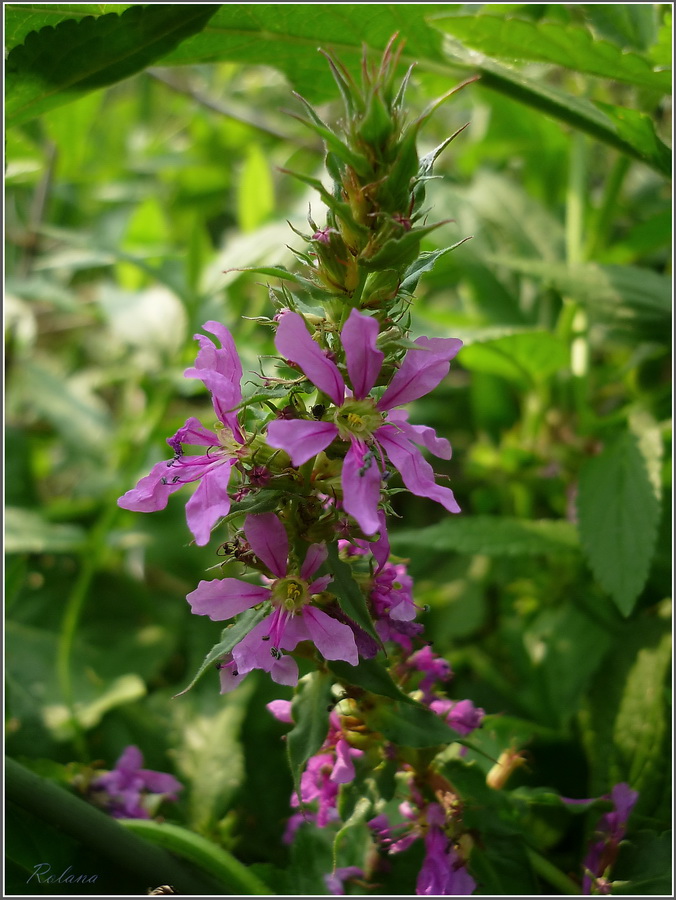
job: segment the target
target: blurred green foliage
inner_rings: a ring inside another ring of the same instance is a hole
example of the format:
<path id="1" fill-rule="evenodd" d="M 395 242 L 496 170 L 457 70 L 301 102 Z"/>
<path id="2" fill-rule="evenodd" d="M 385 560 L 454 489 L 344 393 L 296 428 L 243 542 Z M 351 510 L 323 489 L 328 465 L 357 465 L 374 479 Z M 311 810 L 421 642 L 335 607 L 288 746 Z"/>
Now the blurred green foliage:
<path id="1" fill-rule="evenodd" d="M 470 698 L 492 715 L 478 739 L 477 765 L 511 745 L 527 748 L 529 764 L 509 784 L 524 791 L 545 785 L 573 797 L 597 796 L 622 780 L 641 792 L 635 816 L 639 839 L 664 867 L 662 833 L 668 826 L 671 510 L 670 266 L 671 198 L 667 161 L 670 9 L 659 4 L 431 5 L 222 5 L 194 35 L 137 61 L 136 76 L 117 69 L 104 90 L 85 80 L 38 116 L 12 118 L 13 92 L 49 93 L 49 72 L 38 69 L 31 47 L 55 35 L 51 26 L 105 31 L 106 12 L 117 22 L 126 5 L 6 6 L 9 84 L 6 147 L 6 465 L 7 751 L 31 767 L 42 761 L 112 764 L 127 743 L 142 747 L 148 767 L 173 772 L 188 786 L 179 804 L 164 814 L 279 879 L 283 893 L 322 893 L 332 857 L 324 836 L 303 831 L 292 851 L 282 843 L 292 785 L 280 726 L 263 707 L 284 692 L 257 671 L 228 699 L 219 696 L 215 671 L 179 698 L 219 635 L 217 625 L 191 616 L 184 596 L 218 560 L 212 549 L 191 546 L 180 497 L 151 517 L 117 510 L 116 499 L 167 452 L 163 441 L 191 415 L 210 414 L 206 391 L 181 375 L 194 356 L 193 334 L 208 319 L 220 319 L 235 335 L 246 373 L 273 350 L 270 333 L 254 319 L 270 311 L 266 285 L 241 268 L 294 264 L 292 226 L 303 230 L 308 207 L 321 218 L 317 194 L 279 169 L 321 176 L 322 145 L 283 110 L 297 110 L 291 87 L 315 101 L 330 101 L 330 74 L 316 44 L 336 50 L 350 67 L 366 42 L 379 51 L 396 29 L 406 42 L 406 62 L 418 62 L 409 89 L 411 116 L 475 70 L 483 76 L 424 124 L 421 156 L 469 121 L 469 126 L 439 160 L 427 195 L 435 219 L 453 219 L 423 239 L 428 252 L 473 237 L 423 275 L 412 312 L 414 334 L 461 337 L 466 344 L 444 385 L 414 406 L 412 418 L 432 426 L 454 446 L 454 460 L 443 465 L 464 513 L 451 521 L 425 501 L 399 493 L 391 541 L 416 578 L 416 602 L 429 605 L 425 633 L 453 666 L 452 697 Z M 583 816 L 567 827 L 543 812 L 532 832 L 563 871 L 574 871 L 583 851 Z M 8 846 L 10 889 L 26 894 L 25 822 L 17 820 Z M 396 860 L 384 893 L 420 866 L 412 855 Z M 506 871 L 494 892 L 543 891 L 542 882 L 521 883 Z M 634 846 L 623 866 L 651 886 Z M 503 834 L 487 867 L 504 864 Z M 54 850 L 67 866 L 74 852 L 63 843 Z M 339 113 L 333 100 L 323 110 L 328 121 Z"/>

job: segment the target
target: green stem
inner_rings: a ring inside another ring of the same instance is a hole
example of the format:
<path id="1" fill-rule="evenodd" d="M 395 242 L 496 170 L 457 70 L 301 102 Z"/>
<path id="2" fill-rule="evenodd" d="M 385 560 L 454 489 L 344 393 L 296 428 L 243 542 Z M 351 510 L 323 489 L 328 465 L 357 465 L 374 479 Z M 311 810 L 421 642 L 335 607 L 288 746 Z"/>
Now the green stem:
<path id="1" fill-rule="evenodd" d="M 632 162 L 625 156 L 620 155 L 617 159 L 606 182 L 603 196 L 600 206 L 596 211 L 590 224 L 584 258 L 592 260 L 596 257 L 600 249 L 608 243 L 608 237 L 616 211 L 617 200 L 627 173 Z"/>
<path id="2" fill-rule="evenodd" d="M 541 855 L 530 847 L 526 847 L 526 851 L 530 861 L 535 871 L 546 881 L 565 895 L 577 895 L 581 894 L 581 889 L 577 884 Z"/>
<path id="3" fill-rule="evenodd" d="M 73 740 L 78 754 L 83 761 L 87 758 L 85 734 L 76 711 L 72 677 L 72 656 L 75 639 L 89 591 L 106 549 L 106 537 L 120 512 L 116 503 L 117 495 L 111 495 L 106 498 L 103 509 L 91 532 L 81 555 L 81 567 L 75 583 L 66 603 L 57 650 L 56 670 L 57 678 L 64 701 L 70 712 L 70 724 L 74 732 Z M 159 391 L 147 415 L 151 424 L 149 432 L 151 441 L 162 423 L 171 395 L 171 389 L 168 385 Z M 133 474 L 138 465 L 139 447 L 129 440 L 123 453 L 120 465 L 121 479 L 126 482 Z"/>
<path id="4" fill-rule="evenodd" d="M 94 576 L 98 568 L 105 541 L 105 537 L 113 523 L 118 511 L 112 500 L 106 507 L 93 529 L 85 547 L 80 571 L 67 601 L 58 643 L 56 669 L 58 681 L 64 701 L 70 710 L 72 726 L 74 730 L 74 743 L 81 759 L 87 759 L 87 752 L 84 733 L 76 713 L 72 682 L 71 659 L 75 639 L 83 608 Z"/>
<path id="5" fill-rule="evenodd" d="M 140 819 L 122 820 L 124 827 L 134 834 L 183 857 L 207 873 L 240 893 L 250 895 L 271 895 L 270 888 L 231 854 L 202 837 L 176 825 Z"/>
<path id="6" fill-rule="evenodd" d="M 566 218 L 565 225 L 566 247 L 566 257 L 569 265 L 574 265 L 582 262 L 586 184 L 586 155 L 585 140 L 583 135 L 577 134 L 572 137 L 569 176 L 566 198 Z"/>
<path id="7" fill-rule="evenodd" d="M 112 862 L 117 867 L 129 873 L 139 882 L 139 894 L 148 885 L 172 884 L 179 894 L 191 894 L 220 895 L 225 888 L 244 893 L 248 883 L 231 879 L 216 881 L 206 874 L 188 869 L 164 849 L 157 847 L 122 827 L 119 822 L 62 787 L 35 774 L 11 758 L 6 758 L 5 765 L 6 778 L 5 783 L 7 799 L 34 817 L 37 828 L 45 823 L 68 835 Z"/>

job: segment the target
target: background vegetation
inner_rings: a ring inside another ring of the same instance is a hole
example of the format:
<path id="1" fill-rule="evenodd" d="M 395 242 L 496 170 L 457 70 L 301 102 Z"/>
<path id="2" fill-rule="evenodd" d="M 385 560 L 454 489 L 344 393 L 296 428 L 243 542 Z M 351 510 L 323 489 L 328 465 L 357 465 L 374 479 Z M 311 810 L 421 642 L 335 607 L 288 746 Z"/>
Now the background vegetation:
<path id="1" fill-rule="evenodd" d="M 622 780 L 641 793 L 617 873 L 636 893 L 668 893 L 670 605 L 671 524 L 671 279 L 670 90 L 671 6 L 655 4 L 359 5 L 6 5 L 7 42 L 6 253 L 7 750 L 10 756 L 52 781 L 64 781 L 97 760 L 109 769 L 128 743 L 142 748 L 148 767 L 173 772 L 187 785 L 179 804 L 164 809 L 167 818 L 267 873 L 276 893 L 324 893 L 325 850 L 282 845 L 291 787 L 280 726 L 263 707 L 285 692 L 257 671 L 228 699 L 219 696 L 216 672 L 177 700 L 220 633 L 217 625 L 190 615 L 185 596 L 218 560 L 212 549 L 191 546 L 180 498 L 152 517 L 120 511 L 115 500 L 167 452 L 164 442 L 190 415 L 210 414 L 207 392 L 181 374 L 195 356 L 194 334 L 208 318 L 223 321 L 235 334 L 246 371 L 274 347 L 256 317 L 270 311 L 267 287 L 243 267 L 294 263 L 292 225 L 304 231 L 308 204 L 321 222 L 320 199 L 280 170 L 321 173 L 323 148 L 295 118 L 295 89 L 334 119 L 339 113 L 330 72 L 317 46 L 332 50 L 356 73 L 363 43 L 380 52 L 396 30 L 406 43 L 403 64 L 416 63 L 409 94 L 411 116 L 472 73 L 481 78 L 442 107 L 423 128 L 421 155 L 470 122 L 440 159 L 428 195 L 433 218 L 453 220 L 425 238 L 427 251 L 473 236 L 423 277 L 412 312 L 414 334 L 461 337 L 466 343 L 445 384 L 412 413 L 451 441 L 455 457 L 445 466 L 464 515 L 450 518 L 424 500 L 399 494 L 393 549 L 410 560 L 428 636 L 454 667 L 453 697 L 470 698 L 490 715 L 481 737 L 484 750 L 525 749 L 528 762 L 508 783 L 511 790 L 551 787 L 573 798 L 598 796 Z M 148 885 L 81 838 L 55 830 L 29 805 L 9 804 L 7 890 L 30 894 L 26 879 L 37 861 L 101 874 L 96 890 L 139 893 Z M 561 820 L 532 796 L 530 841 L 560 868 L 576 875 L 593 819 Z M 552 892 L 540 875 L 498 868 L 486 893 Z"/>

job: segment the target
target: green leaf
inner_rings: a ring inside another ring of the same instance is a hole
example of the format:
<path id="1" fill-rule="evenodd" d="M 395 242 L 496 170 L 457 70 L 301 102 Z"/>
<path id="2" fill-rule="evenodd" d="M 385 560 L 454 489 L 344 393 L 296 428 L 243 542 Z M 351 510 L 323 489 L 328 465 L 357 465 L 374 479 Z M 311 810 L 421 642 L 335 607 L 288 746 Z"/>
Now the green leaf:
<path id="1" fill-rule="evenodd" d="M 472 238 L 466 237 L 449 247 L 435 251 L 423 251 L 415 262 L 410 265 L 404 274 L 403 279 L 400 286 L 400 290 L 410 293 L 412 293 L 416 290 L 421 276 L 425 273 L 432 271 L 437 261 L 442 257 Z"/>
<path id="2" fill-rule="evenodd" d="M 7 52 L 23 42 L 28 34 L 33 31 L 38 31 L 44 27 L 57 24 L 68 19 L 79 20 L 87 16 L 97 17 L 110 13 L 120 13 L 129 8 L 131 4 L 91 4 L 85 3 L 63 4 L 55 3 L 53 4 L 6 4 L 4 8 L 5 40 L 5 47 Z"/>
<path id="3" fill-rule="evenodd" d="M 595 38 L 587 28 L 578 25 L 528 20 L 508 15 L 492 15 L 484 13 L 478 15 L 452 14 L 428 18 L 430 23 L 460 40 L 467 46 L 491 56 L 510 60 L 529 60 L 557 64 L 577 71 L 668 93 L 671 88 L 671 74 L 665 71 L 655 71 L 645 58 L 634 53 L 623 51 L 613 44 Z"/>
<path id="4" fill-rule="evenodd" d="M 269 164 L 259 144 L 254 143 L 248 149 L 243 168 L 237 182 L 237 218 L 240 229 L 244 232 L 252 232 L 262 225 L 274 210 L 274 187 Z"/>
<path id="5" fill-rule="evenodd" d="M 233 859 L 210 843 L 215 855 L 221 853 L 229 858 L 225 862 L 221 856 L 211 857 L 208 863 L 216 862 L 217 881 L 205 874 L 210 865 L 205 865 L 202 858 L 195 859 L 204 871 L 200 872 L 185 865 L 164 849 L 158 846 L 148 831 L 159 829 L 158 823 L 141 820 L 124 820 L 125 824 L 132 823 L 128 830 L 121 823 L 74 794 L 28 770 L 11 758 L 6 758 L 6 797 L 14 806 L 32 817 L 34 832 L 44 827 L 57 829 L 57 835 L 65 835 L 79 842 L 85 850 L 99 854 L 116 865 L 120 872 L 132 872 L 137 884 L 158 883 L 158 872 L 182 894 L 199 894 L 212 897 L 224 884 L 233 887 L 235 893 L 252 886 L 252 878 L 246 878 L 247 872 L 242 873 L 243 866 L 234 859 L 232 867 L 227 864 Z M 204 852 L 204 839 L 200 839 L 192 846 L 199 845 Z M 114 894 L 116 885 L 112 881 L 108 893 Z M 172 846 L 172 851 L 181 852 L 179 847 Z M 36 842 L 34 849 L 40 849 L 41 842 Z M 100 882 L 94 890 L 100 890 Z"/>
<path id="6" fill-rule="evenodd" d="M 128 831 L 155 845 L 165 849 L 197 866 L 200 871 L 213 877 L 234 893 L 261 895 L 271 895 L 271 889 L 246 866 L 228 852 L 211 841 L 182 827 L 165 822 L 160 823 L 153 820 L 133 819 L 121 819 L 121 823 Z"/>
<path id="7" fill-rule="evenodd" d="M 68 553 L 80 549 L 86 540 L 86 534 L 80 526 L 69 524 L 58 524 L 47 521 L 38 511 L 16 507 L 6 507 L 5 512 L 5 552 L 10 553 Z"/>
<path id="8" fill-rule="evenodd" d="M 295 726 L 287 735 L 288 756 L 296 790 L 299 791 L 300 779 L 306 761 L 317 752 L 325 741 L 328 732 L 329 712 L 332 707 L 331 700 L 331 679 L 326 673 L 315 671 L 301 680 L 299 687 L 292 704 L 292 716 Z"/>
<path id="9" fill-rule="evenodd" d="M 513 271 L 540 279 L 545 287 L 554 289 L 572 299 L 585 305 L 592 319 L 631 331 L 638 329 L 654 338 L 664 337 L 666 330 L 671 331 L 671 302 L 672 284 L 669 278 L 652 270 L 632 266 L 600 265 L 593 263 L 571 265 L 498 255 L 488 257 L 493 264 L 509 267 Z"/>
<path id="10" fill-rule="evenodd" d="M 619 858 L 612 872 L 613 894 L 638 896 L 651 895 L 669 895 L 672 889 L 671 879 L 673 848 L 673 835 L 671 831 L 666 831 L 661 834 L 651 831 L 639 831 L 631 834 L 628 840 L 622 842 Z"/>
<path id="11" fill-rule="evenodd" d="M 511 556 L 567 553 L 578 549 L 578 540 L 575 526 L 568 522 L 557 520 L 526 520 L 504 517 L 482 516 L 448 518 L 432 526 L 412 531 L 397 531 L 390 535 L 392 546 L 405 553 L 408 547 L 423 547 L 445 553 L 450 550 L 467 554 L 482 554 L 496 556 Z"/>
<path id="12" fill-rule="evenodd" d="M 373 659 L 361 659 L 357 666 L 352 666 L 343 661 L 329 661 L 328 665 L 331 671 L 343 682 L 360 687 L 369 692 L 389 697 L 395 700 L 415 705 L 414 701 L 401 691 L 392 679 L 387 669 L 377 660 Z"/>
<path id="13" fill-rule="evenodd" d="M 235 623 L 225 628 L 222 633 L 221 641 L 210 650 L 194 677 L 187 687 L 174 696 L 178 697 L 191 690 L 207 669 L 215 665 L 219 660 L 233 649 L 269 612 L 265 609 L 255 610 L 251 609 L 241 614 Z"/>
<path id="14" fill-rule="evenodd" d="M 660 505 L 651 483 L 647 464 L 636 436 L 628 432 L 606 446 L 600 455 L 587 461 L 580 471 L 578 500 L 579 528 L 582 547 L 596 578 L 613 599 L 624 616 L 629 615 L 647 580 L 656 543 L 660 512 Z"/>
<path id="15" fill-rule="evenodd" d="M 15 377 L 14 388 L 24 407 L 35 411 L 40 418 L 50 423 L 66 445 L 79 457 L 87 455 L 101 462 L 111 439 L 111 422 L 105 404 L 80 375 L 67 376 L 33 357 L 30 361 L 25 359 Z"/>
<path id="16" fill-rule="evenodd" d="M 626 782 L 640 794 L 636 809 L 638 815 L 654 817 L 668 825 L 671 818 L 670 785 L 671 732 L 670 727 L 669 680 L 671 665 L 671 604 L 667 603 L 657 608 L 657 615 L 635 618 L 622 624 L 613 638 L 617 650 L 608 654 L 580 710 L 579 719 L 583 743 L 589 762 L 589 795 L 596 796 L 608 793 L 615 783 Z"/>
<path id="17" fill-rule="evenodd" d="M 522 331 L 491 340 L 483 341 L 464 346 L 458 362 L 469 370 L 498 375 L 527 387 L 545 380 L 555 373 L 567 367 L 569 363 L 569 349 L 565 342 L 554 333 L 543 331 Z"/>
<path id="18" fill-rule="evenodd" d="M 180 779 L 187 786 L 188 824 L 191 829 L 205 835 L 211 834 L 220 819 L 227 814 L 236 792 L 242 785 L 245 775 L 245 762 L 240 734 L 254 684 L 253 680 L 247 680 L 223 702 L 223 697 L 214 693 L 194 695 L 195 703 L 183 702 L 176 713 L 177 740 L 172 744 Z"/>
<path id="19" fill-rule="evenodd" d="M 533 676 L 538 686 L 538 694 L 542 699 L 540 721 L 564 728 L 573 714 L 577 711 L 582 696 L 587 689 L 611 644 L 611 635 L 592 618 L 572 605 L 567 604 L 556 609 L 545 609 L 530 625 L 523 639 L 533 663 Z"/>
<path id="20" fill-rule="evenodd" d="M 335 82 L 325 58 L 316 51 L 318 47 L 336 54 L 349 71 L 360 71 L 363 44 L 377 52 L 385 48 L 394 33 L 406 34 L 406 48 L 401 60 L 403 70 L 411 63 L 424 60 L 440 61 L 441 36 L 426 24 L 424 16 L 437 8 L 433 5 L 320 4 L 310 8 L 296 4 L 222 4 L 201 34 L 184 42 L 163 60 L 164 65 L 191 65 L 230 60 L 252 65 L 273 65 L 286 75 L 293 87 L 312 102 L 334 100 L 336 91 Z"/>
<path id="21" fill-rule="evenodd" d="M 399 746 L 418 748 L 432 747 L 449 744 L 456 741 L 466 743 L 460 735 L 447 725 L 443 719 L 430 710 L 417 704 L 413 705 L 397 702 L 381 701 L 371 709 L 363 711 L 364 718 L 371 731 L 379 732 L 388 740 Z"/>
<path id="22" fill-rule="evenodd" d="M 581 5 L 584 15 L 596 31 L 604 37 L 615 42 L 619 47 L 631 47 L 637 50 L 647 50 L 657 38 L 657 7 L 652 4 L 608 4 L 590 3 Z"/>
<path id="23" fill-rule="evenodd" d="M 667 177 L 671 176 L 671 150 L 657 137 L 654 125 L 649 116 L 621 107 L 606 105 L 598 105 L 588 100 L 568 94 L 547 84 L 524 75 L 478 53 L 471 53 L 459 46 L 454 47 L 451 62 L 459 62 L 464 68 L 481 73 L 480 85 L 511 97 L 577 129 L 619 150 L 623 153 L 646 164 Z"/>
<path id="24" fill-rule="evenodd" d="M 308 285 L 309 281 L 296 273 L 289 271 L 285 267 L 281 266 L 260 266 L 248 267 L 226 270 L 247 273 L 259 274 L 274 277 L 283 280 L 289 280 L 299 284 Z"/>
<path id="25" fill-rule="evenodd" d="M 134 6 L 120 15 L 110 14 L 97 18 L 87 17 L 79 21 L 68 19 L 53 27 L 49 26 L 28 34 L 24 43 L 11 51 L 6 61 L 6 121 L 8 125 L 21 124 L 52 108 L 75 99 L 85 93 L 117 82 L 142 70 L 172 50 L 186 38 L 200 31 L 216 11 L 216 7 L 205 4 L 152 4 Z"/>
<path id="26" fill-rule="evenodd" d="M 329 829 L 319 829 L 309 824 L 301 825 L 291 847 L 291 857 L 290 864 L 285 872 L 285 889 L 279 893 L 307 896 L 325 895 L 329 893 L 324 878 L 332 869 L 331 834 Z"/>
<path id="27" fill-rule="evenodd" d="M 334 576 L 330 588 L 331 592 L 334 593 L 343 612 L 379 644 L 382 645 L 373 624 L 364 595 L 359 586 L 353 577 L 351 567 L 339 558 L 337 543 L 328 544 L 328 570 Z"/>

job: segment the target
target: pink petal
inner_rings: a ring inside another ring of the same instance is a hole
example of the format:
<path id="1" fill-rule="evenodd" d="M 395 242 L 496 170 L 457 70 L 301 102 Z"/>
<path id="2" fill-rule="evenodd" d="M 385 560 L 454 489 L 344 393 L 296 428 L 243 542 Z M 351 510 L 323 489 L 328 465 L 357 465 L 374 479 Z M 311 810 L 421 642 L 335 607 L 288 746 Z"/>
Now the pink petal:
<path id="1" fill-rule="evenodd" d="M 437 457 L 449 460 L 452 455 L 452 449 L 448 440 L 444 438 L 439 438 L 432 427 L 421 425 L 413 425 L 407 422 L 408 414 L 405 410 L 392 410 L 387 415 L 388 422 L 396 425 L 403 434 L 412 441 L 425 447 Z"/>
<path id="2" fill-rule="evenodd" d="M 380 520 L 378 516 L 378 503 L 380 498 L 381 474 L 377 459 L 365 445 L 353 442 L 344 460 L 342 474 L 343 508 L 356 520 L 364 534 L 373 534 L 380 529 Z"/>
<path id="3" fill-rule="evenodd" d="M 194 366 L 185 370 L 184 376 L 190 378 L 200 378 L 211 392 L 215 410 L 221 421 L 235 431 L 237 422 L 232 411 L 242 400 L 241 386 L 242 368 L 233 338 L 227 328 L 218 322 L 209 321 L 202 327 L 217 337 L 222 345 L 221 350 L 206 336 L 199 334 L 194 335 L 200 346 Z"/>
<path id="4" fill-rule="evenodd" d="M 285 450 L 289 455 L 294 466 L 300 466 L 321 451 L 327 448 L 338 435 L 338 429 L 335 424 L 328 422 L 301 420 L 276 420 L 269 423 L 267 433 L 267 442 L 272 447 Z"/>
<path id="5" fill-rule="evenodd" d="M 330 776 L 330 781 L 339 784 L 351 782 L 355 776 L 355 770 L 352 758 L 364 755 L 363 751 L 356 748 L 351 747 L 345 739 L 341 737 L 336 744 L 336 762 Z"/>
<path id="6" fill-rule="evenodd" d="M 227 328 L 218 322 L 212 320 L 205 323 L 204 329 L 217 337 L 223 348 L 218 349 L 211 339 L 201 334 L 194 335 L 200 346 L 195 363 L 195 374 L 186 377 L 196 377 L 201 378 L 205 371 L 212 371 L 225 377 L 232 383 L 239 385 L 242 377 L 242 368 L 233 337 Z"/>
<path id="7" fill-rule="evenodd" d="M 287 312 L 281 315 L 275 338 L 275 345 L 280 354 L 287 360 L 296 363 L 310 380 L 338 406 L 342 404 L 345 393 L 345 383 L 336 365 L 328 359 L 316 342 L 312 339 L 301 316 L 293 312 Z"/>
<path id="8" fill-rule="evenodd" d="M 214 621 L 226 620 L 263 601 L 269 599 L 270 593 L 269 589 L 258 585 L 254 585 L 234 578 L 228 578 L 209 581 L 200 581 L 198 587 L 186 596 L 194 614 L 207 616 Z"/>
<path id="9" fill-rule="evenodd" d="M 270 673 L 272 680 L 279 684 L 290 686 L 295 686 L 298 682 L 299 672 L 297 662 L 290 656 L 284 655 L 279 659 L 273 659 L 272 667 L 270 669 Z"/>
<path id="10" fill-rule="evenodd" d="M 246 676 L 246 674 L 235 673 L 234 662 L 229 665 L 222 665 L 219 671 L 220 689 L 220 694 L 226 694 L 231 692 L 236 689 Z"/>
<path id="11" fill-rule="evenodd" d="M 363 399 L 372 389 L 381 370 L 384 354 L 375 348 L 379 330 L 378 321 L 353 309 L 350 314 L 342 330 L 342 341 L 345 352 L 347 367 L 352 385 L 354 396 L 358 399 Z"/>
<path id="12" fill-rule="evenodd" d="M 420 349 L 409 349 L 400 368 L 396 373 L 378 404 L 379 409 L 386 410 L 420 398 L 434 389 L 448 373 L 451 359 L 456 355 L 462 346 L 462 341 L 458 339 L 433 338 L 421 337 L 414 342 Z"/>
<path id="13" fill-rule="evenodd" d="M 353 632 L 349 626 L 339 622 L 324 612 L 311 606 L 305 606 L 302 611 L 302 617 L 312 640 L 317 648 L 325 659 L 341 659 L 346 661 L 351 665 L 358 665 L 358 652 Z"/>
<path id="14" fill-rule="evenodd" d="M 325 543 L 317 543 L 311 545 L 308 549 L 302 566 L 300 572 L 301 578 L 308 580 L 319 568 L 325 561 L 328 555 L 328 550 Z"/>
<path id="15" fill-rule="evenodd" d="M 136 486 L 128 491 L 118 499 L 117 503 L 119 507 L 137 512 L 152 512 L 161 510 L 166 508 L 169 496 L 182 487 L 182 482 L 172 483 L 172 460 L 157 463 L 148 475 L 140 479 Z"/>
<path id="16" fill-rule="evenodd" d="M 173 437 L 167 439 L 168 444 L 175 449 L 177 445 L 184 444 L 202 447 L 218 446 L 219 442 L 218 437 L 215 432 L 204 427 L 200 421 L 194 417 L 190 417 L 182 427 L 177 431 Z"/>
<path id="17" fill-rule="evenodd" d="M 266 707 L 278 721 L 288 724 L 293 724 L 293 720 L 291 712 L 291 701 L 279 699 L 278 700 L 274 700 L 266 704 Z"/>
<path id="18" fill-rule="evenodd" d="M 333 575 L 329 574 L 314 580 L 309 586 L 310 595 L 318 594 L 325 590 L 333 580 Z"/>
<path id="19" fill-rule="evenodd" d="M 235 460 L 226 460 L 203 475 L 200 485 L 186 504 L 186 516 L 189 527 L 195 538 L 196 543 L 200 546 L 205 546 L 209 542 L 212 528 L 220 518 L 228 514 L 231 506 L 231 500 L 228 493 L 228 484 L 232 466 Z"/>
<path id="20" fill-rule="evenodd" d="M 275 514 L 273 512 L 247 516 L 244 525 L 244 533 L 256 556 L 265 563 L 273 574 L 280 578 L 286 574 L 289 549 L 288 539 L 285 527 Z"/>
<path id="21" fill-rule="evenodd" d="M 377 431 L 375 436 L 395 467 L 399 471 L 406 486 L 412 493 L 438 502 L 449 511 L 455 513 L 460 512 L 460 508 L 455 499 L 452 490 L 437 484 L 434 479 L 434 472 L 431 466 L 424 458 L 419 450 L 402 434 L 397 432 L 393 425 L 384 425 Z"/>

